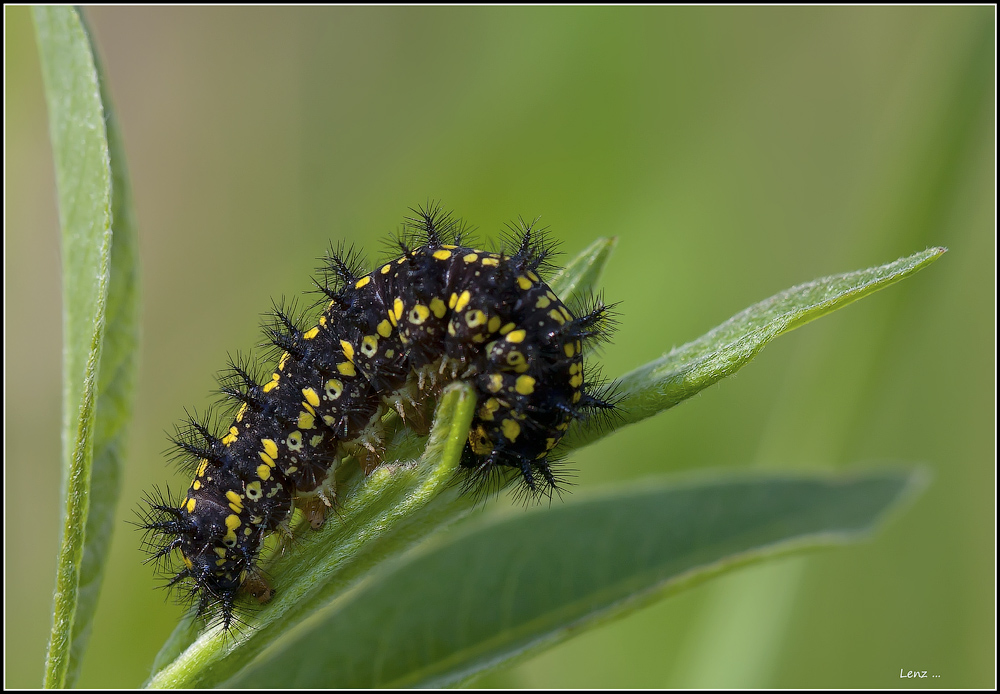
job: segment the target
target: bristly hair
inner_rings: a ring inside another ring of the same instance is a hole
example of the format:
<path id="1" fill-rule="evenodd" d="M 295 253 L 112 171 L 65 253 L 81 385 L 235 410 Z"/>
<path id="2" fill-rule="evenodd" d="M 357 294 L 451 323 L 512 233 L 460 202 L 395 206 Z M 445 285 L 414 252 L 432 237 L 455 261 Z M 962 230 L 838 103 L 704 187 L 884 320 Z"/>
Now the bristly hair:
<path id="1" fill-rule="evenodd" d="M 507 223 L 498 240 L 490 244 L 490 250 L 511 261 L 510 272 L 516 275 L 527 271 L 536 272 L 544 277 L 552 273 L 555 267 L 551 260 L 560 253 L 558 249 L 558 242 L 552 239 L 547 227 L 537 227 L 538 217 L 529 223 L 520 216 L 516 221 Z"/>
<path id="2" fill-rule="evenodd" d="M 428 201 L 425 205 L 409 209 L 414 214 L 405 218 L 401 229 L 388 240 L 386 260 L 394 259 L 400 255 L 409 256 L 415 248 L 425 246 L 436 248 L 446 244 L 460 245 L 469 243 L 474 229 L 461 218 L 455 217 L 452 212 L 444 209 L 439 201 Z"/>

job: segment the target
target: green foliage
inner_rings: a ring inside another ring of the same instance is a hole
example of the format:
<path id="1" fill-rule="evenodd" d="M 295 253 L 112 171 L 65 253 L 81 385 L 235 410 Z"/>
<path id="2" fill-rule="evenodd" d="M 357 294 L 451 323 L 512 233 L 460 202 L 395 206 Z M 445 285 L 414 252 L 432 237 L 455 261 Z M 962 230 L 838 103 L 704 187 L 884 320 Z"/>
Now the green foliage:
<path id="1" fill-rule="evenodd" d="M 832 478 L 780 476 L 673 482 L 658 481 L 512 517 L 491 518 L 410 554 L 332 602 L 300 631 L 222 686 L 240 688 L 368 688 L 447 687 L 520 654 L 530 654 L 569 637 L 596 620 L 609 619 L 738 566 L 793 550 L 852 541 L 869 533 L 916 478 L 908 472 L 884 473 Z"/>
<path id="2" fill-rule="evenodd" d="M 46 687 L 71 686 L 77 677 L 95 611 L 112 534 L 111 527 L 118 498 L 124 435 L 131 415 L 137 344 L 137 275 L 135 234 L 121 142 L 86 31 L 77 10 L 66 7 L 39 7 L 34 9 L 54 153 L 63 250 L 64 361 L 63 370 L 63 461 L 64 527 L 54 603 L 54 614 L 45 679 Z"/>

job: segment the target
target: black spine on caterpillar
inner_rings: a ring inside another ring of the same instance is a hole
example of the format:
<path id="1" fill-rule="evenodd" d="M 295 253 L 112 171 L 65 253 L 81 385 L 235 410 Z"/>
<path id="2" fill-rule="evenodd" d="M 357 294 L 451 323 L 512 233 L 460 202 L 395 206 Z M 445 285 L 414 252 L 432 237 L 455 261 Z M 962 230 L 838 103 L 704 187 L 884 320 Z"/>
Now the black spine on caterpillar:
<path id="1" fill-rule="evenodd" d="M 297 498 L 322 489 L 335 463 L 344 455 L 355 455 L 369 470 L 381 454 L 381 418 L 390 406 L 406 416 L 449 381 L 460 377 L 475 385 L 478 405 L 461 462 L 472 488 L 498 487 L 519 479 L 523 495 L 551 495 L 562 482 L 553 468 L 552 453 L 572 422 L 615 407 L 609 390 L 584 367 L 584 343 L 607 334 L 609 309 L 598 299 L 576 316 L 539 276 L 552 249 L 530 225 L 513 226 L 506 250 L 491 252 L 462 245 L 463 224 L 434 205 L 407 220 L 397 244 L 402 253 L 369 273 L 362 272 L 356 254 L 341 248 L 332 252 L 318 286 L 324 297 L 322 311 L 310 327 L 299 326 L 292 310 L 277 305 L 264 334 L 280 355 L 274 368 L 260 379 L 246 360 L 234 360 L 219 389 L 238 408 L 227 430 L 215 434 L 211 425 L 193 418 L 174 440 L 180 452 L 195 468 L 194 479 L 183 499 L 173 502 L 160 496 L 149 497 L 139 525 L 147 532 L 146 545 L 157 562 L 179 556 L 181 563 L 167 585 L 183 584 L 198 603 L 198 614 L 215 613 L 226 630 L 231 627 L 237 594 L 258 583 L 257 562 L 264 537 L 286 522 Z"/>

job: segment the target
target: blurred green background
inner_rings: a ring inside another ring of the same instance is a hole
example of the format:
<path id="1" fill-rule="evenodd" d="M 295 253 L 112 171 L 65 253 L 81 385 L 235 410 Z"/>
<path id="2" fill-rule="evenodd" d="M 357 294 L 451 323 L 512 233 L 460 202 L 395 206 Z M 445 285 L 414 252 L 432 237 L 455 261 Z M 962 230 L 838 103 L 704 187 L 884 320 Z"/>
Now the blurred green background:
<path id="1" fill-rule="evenodd" d="M 298 295 L 329 240 L 357 243 L 376 257 L 410 206 L 439 198 L 492 238 L 515 216 L 540 217 L 570 255 L 599 235 L 620 236 L 605 282 L 607 299 L 621 302 L 621 328 L 602 358 L 608 375 L 618 375 L 698 335 L 755 301 L 814 277 L 880 264 L 935 244 L 951 248 L 945 258 L 917 276 L 774 343 L 746 370 L 670 412 L 626 430 L 575 456 L 580 488 L 647 475 L 710 468 L 841 468 L 892 460 L 925 462 L 935 473 L 930 489 L 871 542 L 744 569 L 600 627 L 476 682 L 482 686 L 553 687 L 992 687 L 995 683 L 995 12 L 992 7 L 842 8 L 107 8 L 87 9 L 122 124 L 134 189 L 144 283 L 138 400 L 111 563 L 80 687 L 138 686 L 180 613 L 154 586 L 127 520 L 142 491 L 155 484 L 187 485 L 164 464 L 165 433 L 190 407 L 204 408 L 226 354 L 258 342 L 257 317 L 274 297 Z M 50 620 L 59 519 L 60 305 L 58 226 L 45 106 L 28 8 L 5 8 L 6 480 L 5 491 L 6 685 L 39 686 Z M 927 670 L 935 679 L 900 680 L 899 670 Z"/>

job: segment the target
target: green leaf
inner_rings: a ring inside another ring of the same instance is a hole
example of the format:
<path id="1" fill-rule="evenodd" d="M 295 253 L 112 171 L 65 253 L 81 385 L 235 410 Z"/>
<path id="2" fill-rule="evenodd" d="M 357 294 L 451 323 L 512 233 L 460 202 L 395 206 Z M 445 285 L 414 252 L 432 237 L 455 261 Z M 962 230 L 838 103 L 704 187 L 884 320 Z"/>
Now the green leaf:
<path id="1" fill-rule="evenodd" d="M 917 485 L 919 475 L 896 470 L 832 477 L 781 476 L 720 479 L 685 483 L 648 482 L 638 487 L 515 516 L 495 516 L 441 542 L 418 550 L 374 579 L 340 598 L 292 638 L 223 685 L 236 688 L 358 688 L 445 687 L 521 654 L 530 654 L 566 638 L 592 621 L 613 617 L 732 568 L 789 551 L 854 541 L 874 531 L 888 510 Z"/>
<path id="2" fill-rule="evenodd" d="M 367 477 L 357 473 L 337 495 L 344 501 L 337 507 L 336 516 L 307 541 L 295 544 L 266 569 L 268 574 L 281 577 L 281 587 L 274 600 L 265 606 L 246 627 L 229 636 L 218 628 L 210 629 L 167 666 L 158 671 L 147 685 L 154 687 L 210 687 L 235 674 L 267 647 L 327 604 L 333 596 L 354 585 L 387 558 L 401 553 L 446 522 L 460 516 L 469 501 L 452 485 L 476 406 L 475 392 L 468 384 L 457 382 L 445 388 L 436 410 L 434 426 L 422 456 L 416 458 L 420 439 L 405 429 L 399 432 L 385 459 L 398 461 L 382 465 Z M 168 647 L 175 652 L 183 637 L 168 641 Z M 191 631 L 188 625 L 182 624 L 180 630 Z"/>
<path id="3" fill-rule="evenodd" d="M 475 395 L 466 383 L 451 384 L 438 406 L 433 433 L 419 462 L 415 460 L 423 438 L 399 425 L 385 459 L 404 461 L 382 466 L 366 479 L 358 469 L 339 489 L 337 518 L 313 537 L 278 554 L 265 573 L 279 578 L 278 595 L 234 636 L 212 629 L 198 637 L 196 621 L 183 621 L 157 658 L 158 669 L 149 686 L 201 687 L 248 682 L 246 669 L 257 658 L 254 671 L 288 674 L 284 664 L 264 665 L 276 657 L 296 659 L 303 633 L 312 633 L 312 624 L 338 635 L 334 641 L 316 635 L 315 650 L 342 668 L 305 668 L 320 675 L 302 686 L 439 686 L 455 682 L 524 651 L 530 645 L 559 639 L 580 623 L 610 613 L 641 593 L 677 586 L 720 571 L 720 565 L 757 559 L 778 544 L 840 541 L 871 528 L 876 516 L 906 487 L 906 475 L 890 474 L 860 479 L 888 493 L 872 496 L 817 492 L 810 486 L 855 489 L 855 483 L 788 479 L 757 481 L 719 481 L 706 485 L 725 497 L 700 496 L 699 486 L 661 487 L 655 500 L 639 492 L 588 505 L 581 515 L 601 519 L 593 528 L 616 527 L 615 514 L 631 520 L 617 540 L 626 553 L 659 542 L 672 553 L 677 529 L 684 526 L 679 518 L 653 522 L 653 508 L 678 506 L 690 513 L 687 564 L 663 563 L 674 569 L 643 569 L 643 578 L 614 573 L 607 585 L 596 583 L 554 612 L 526 617 L 527 622 L 514 628 L 496 621 L 480 632 L 463 625 L 460 636 L 474 636 L 473 641 L 430 642 L 422 652 L 432 660 L 422 661 L 411 653 L 400 653 L 400 665 L 385 665 L 380 643 L 373 635 L 346 633 L 343 615 L 331 621 L 315 615 L 347 611 L 351 624 L 382 625 L 382 618 L 367 616 L 368 609 L 382 614 L 402 586 L 396 583 L 372 599 L 355 600 L 381 584 L 386 565 L 422 561 L 417 574 L 441 576 L 429 567 L 440 559 L 401 559 L 404 552 L 425 537 L 467 514 L 476 502 L 451 484 L 475 407 Z M 944 249 L 934 249 L 880 268 L 829 278 L 797 287 L 748 309 L 703 337 L 623 379 L 629 402 L 657 399 L 672 404 L 739 368 L 773 337 L 902 278 L 938 257 Z M 576 525 L 587 526 L 573 507 L 544 511 L 489 535 L 487 539 L 468 542 L 444 563 L 453 569 L 468 562 L 457 555 L 478 545 L 496 549 L 496 555 L 540 574 L 545 571 L 511 554 L 533 543 L 532 537 L 549 538 L 537 556 L 557 557 L 561 548 L 571 552 Z M 576 296 L 591 292 L 614 246 L 614 240 L 599 239 L 553 281 Z M 454 613 L 446 601 L 430 602 L 411 628 L 437 634 L 429 625 Z M 741 536 L 744 545 L 724 533 L 712 537 L 698 519 L 717 521 L 733 532 L 749 532 L 756 516 L 760 531 Z M 745 509 L 730 499 L 733 484 L 747 499 L 764 499 L 757 507 Z M 502 574 L 496 564 L 475 573 L 481 587 Z M 598 534 L 586 542 L 582 556 L 612 541 Z M 683 397 L 671 392 L 671 372 L 682 375 Z M 378 673 L 359 674 L 374 657 L 380 664 Z M 517 539 L 506 549 L 496 533 Z M 695 508 L 685 495 L 696 495 L 704 504 Z M 483 589 L 481 595 L 493 598 L 503 585 L 495 590 Z M 787 517 L 768 515 L 763 508 L 788 513 Z M 536 532 L 551 523 L 561 531 Z M 803 494 L 805 507 L 796 506 L 796 494 Z M 633 374 L 668 375 L 658 380 Z M 658 396 L 665 380 L 667 396 Z"/>
<path id="4" fill-rule="evenodd" d="M 597 291 L 600 279 L 614 249 L 617 244 L 617 237 L 608 238 L 600 237 L 556 274 L 548 284 L 555 294 L 563 299 L 563 303 L 571 303 Z"/>
<path id="5" fill-rule="evenodd" d="M 118 497 L 122 449 L 132 409 L 137 333 L 137 281 L 135 233 L 122 146 L 87 32 L 77 10 L 67 7 L 38 7 L 33 9 L 49 114 L 62 235 L 64 364 L 63 369 L 63 463 L 64 529 L 58 561 L 53 623 L 45 672 L 46 687 L 73 686 L 89 636 L 111 538 L 113 516 Z"/>
<path id="6" fill-rule="evenodd" d="M 943 248 L 932 248 L 881 266 L 819 279 L 783 291 L 742 311 L 696 340 L 674 349 L 662 357 L 630 372 L 619 380 L 620 418 L 609 420 L 604 427 L 576 427 L 569 432 L 563 444 L 567 450 L 584 446 L 627 424 L 635 423 L 670 408 L 745 366 L 774 338 L 888 286 L 924 268 L 947 251 Z"/>

